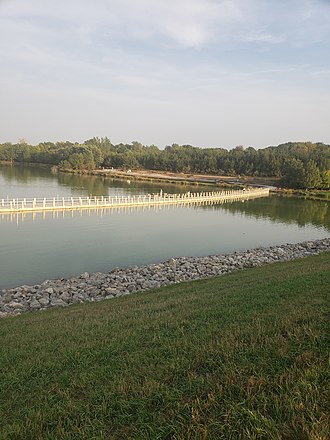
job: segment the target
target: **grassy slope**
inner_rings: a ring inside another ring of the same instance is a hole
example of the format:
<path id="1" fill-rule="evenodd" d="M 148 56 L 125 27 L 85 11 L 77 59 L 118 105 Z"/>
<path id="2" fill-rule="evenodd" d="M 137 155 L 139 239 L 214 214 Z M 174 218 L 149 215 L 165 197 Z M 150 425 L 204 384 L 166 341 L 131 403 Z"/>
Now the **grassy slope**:
<path id="1" fill-rule="evenodd" d="M 104 302 L 28 314 L 0 320 L 0 439 L 302 439 L 327 439 L 326 393 L 328 385 L 326 325 L 327 319 L 327 295 L 330 283 L 330 253 L 321 256 L 247 270 L 215 279 L 182 284 Z"/>

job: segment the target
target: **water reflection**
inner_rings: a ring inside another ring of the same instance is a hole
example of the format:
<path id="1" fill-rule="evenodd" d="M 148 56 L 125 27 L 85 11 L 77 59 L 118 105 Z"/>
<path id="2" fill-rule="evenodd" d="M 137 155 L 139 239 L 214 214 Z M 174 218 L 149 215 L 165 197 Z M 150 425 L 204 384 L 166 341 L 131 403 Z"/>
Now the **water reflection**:
<path id="1" fill-rule="evenodd" d="M 35 166 L 9 165 L 0 164 L 0 175 L 5 182 L 8 183 L 16 182 L 23 183 L 31 183 L 38 180 L 43 179 L 52 179 L 54 178 L 50 171 L 50 167 L 46 166 L 42 167 L 42 166 L 35 167 Z"/>
<path id="2" fill-rule="evenodd" d="M 166 193 L 182 193 L 190 190 L 198 191 L 198 186 L 193 186 L 180 184 L 148 182 L 131 179 L 115 179 L 111 177 L 73 174 L 60 172 L 56 173 L 52 172 L 50 167 L 10 165 L 0 165 L 0 197 L 6 197 L 10 191 L 10 197 L 34 197 L 40 195 L 33 192 L 43 189 L 43 196 L 68 195 L 92 196 L 125 195 L 130 194 L 135 195 L 139 194 L 158 193 L 161 187 Z M 206 186 L 202 186 L 203 190 L 208 190 Z M 26 184 L 24 187 L 20 184 Z"/>
<path id="3" fill-rule="evenodd" d="M 243 214 L 248 217 L 258 219 L 265 219 L 270 220 L 276 223 L 295 224 L 302 226 L 311 225 L 324 227 L 330 231 L 330 212 L 328 202 L 309 200 L 304 200 L 292 197 L 292 198 L 277 196 L 273 195 L 266 199 L 262 198 L 242 201 L 224 205 L 203 206 L 204 209 L 221 210 L 226 210 L 233 214 Z"/>

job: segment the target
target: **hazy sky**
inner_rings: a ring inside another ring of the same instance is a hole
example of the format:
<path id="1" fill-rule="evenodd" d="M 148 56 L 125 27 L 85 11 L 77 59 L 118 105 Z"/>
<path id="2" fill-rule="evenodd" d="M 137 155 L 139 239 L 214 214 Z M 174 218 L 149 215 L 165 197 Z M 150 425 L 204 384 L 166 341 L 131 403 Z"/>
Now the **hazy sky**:
<path id="1" fill-rule="evenodd" d="M 44 140 L 58 141 L 63 140 L 82 141 L 95 136 L 108 136 L 113 143 L 139 141 L 146 145 L 155 144 L 161 147 L 173 143 L 232 148 L 237 145 L 262 147 L 292 140 L 330 142 L 330 0 L 47 0 L 0 0 L 0 142 L 17 142 L 21 137 L 33 144 Z"/>

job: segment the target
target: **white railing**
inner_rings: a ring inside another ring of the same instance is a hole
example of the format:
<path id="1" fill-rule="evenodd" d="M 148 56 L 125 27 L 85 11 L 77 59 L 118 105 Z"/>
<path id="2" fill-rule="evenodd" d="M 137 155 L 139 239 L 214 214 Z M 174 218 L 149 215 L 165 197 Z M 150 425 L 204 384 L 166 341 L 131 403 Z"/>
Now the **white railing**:
<path id="1" fill-rule="evenodd" d="M 70 210 L 89 209 L 134 206 L 146 206 L 168 204 L 182 204 L 199 203 L 235 199 L 246 199 L 252 197 L 266 196 L 270 194 L 268 188 L 256 188 L 258 189 L 227 191 L 207 192 L 193 193 L 189 192 L 181 194 L 154 194 L 126 196 L 74 197 L 31 198 L 4 198 L 0 199 L 0 213 L 41 211 Z"/>

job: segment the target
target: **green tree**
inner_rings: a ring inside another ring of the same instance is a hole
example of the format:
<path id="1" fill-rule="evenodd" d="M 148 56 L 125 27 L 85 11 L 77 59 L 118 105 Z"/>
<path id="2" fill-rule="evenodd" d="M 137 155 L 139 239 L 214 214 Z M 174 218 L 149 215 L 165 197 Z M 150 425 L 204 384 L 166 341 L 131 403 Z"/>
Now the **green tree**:
<path id="1" fill-rule="evenodd" d="M 306 189 L 313 188 L 319 188 L 321 185 L 322 181 L 319 169 L 318 168 L 313 160 L 309 160 L 306 165 L 304 176 L 304 185 Z"/>
<path id="2" fill-rule="evenodd" d="M 321 175 L 321 187 L 324 189 L 330 189 L 330 170 L 326 170 L 328 171 L 324 171 Z"/>
<path id="3" fill-rule="evenodd" d="M 282 184 L 290 188 L 304 188 L 305 180 L 305 171 L 303 162 L 300 159 L 291 158 L 286 161 L 284 168 L 284 171 L 282 180 Z"/>
<path id="4" fill-rule="evenodd" d="M 69 158 L 69 162 L 71 166 L 72 169 L 76 170 L 80 170 L 84 169 L 84 155 L 81 153 L 73 153 Z"/>

